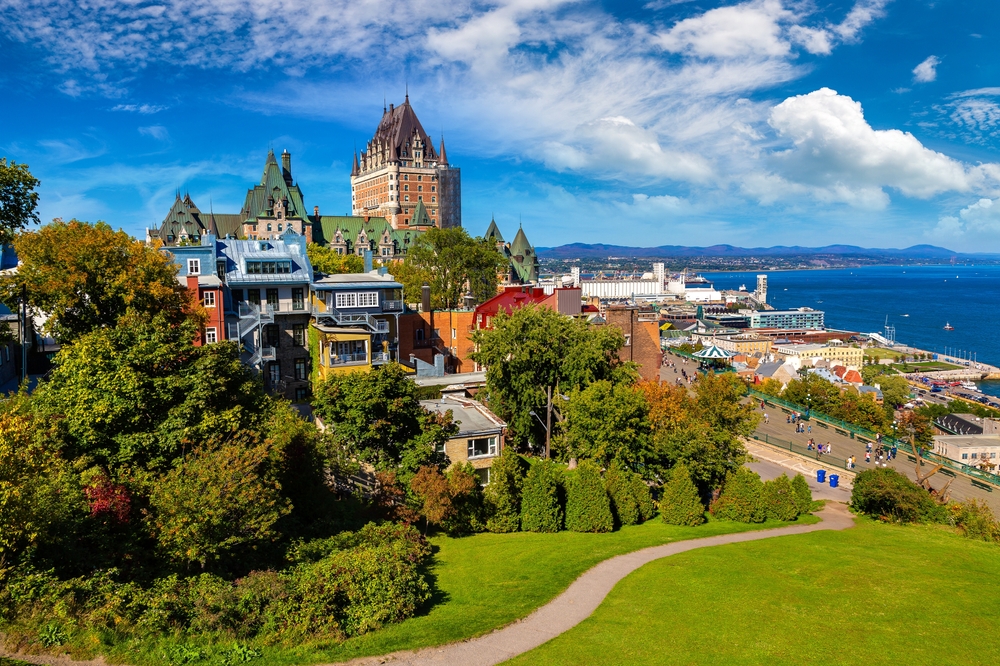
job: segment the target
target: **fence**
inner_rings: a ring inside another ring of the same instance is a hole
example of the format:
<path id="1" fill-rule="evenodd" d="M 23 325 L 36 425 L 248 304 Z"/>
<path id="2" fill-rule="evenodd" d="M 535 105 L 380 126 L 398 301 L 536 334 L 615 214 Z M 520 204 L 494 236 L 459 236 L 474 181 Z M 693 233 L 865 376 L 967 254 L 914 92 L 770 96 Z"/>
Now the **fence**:
<path id="1" fill-rule="evenodd" d="M 821 454 L 816 449 L 810 450 L 806 447 L 758 431 L 754 433 L 753 437 L 758 440 L 775 447 L 781 448 L 805 457 L 814 459 L 819 462 L 832 473 L 837 473 L 837 470 L 842 470 L 855 471 L 848 468 L 846 459 L 835 457 L 830 454 Z"/>
<path id="2" fill-rule="evenodd" d="M 813 421 L 824 427 L 833 427 L 842 435 L 865 442 L 876 440 L 876 434 L 872 431 L 824 414 L 806 409 L 802 406 L 765 394 L 753 389 L 749 389 L 750 397 L 781 408 L 787 411 L 793 411 L 802 415 L 802 419 Z M 925 451 L 920 456 L 928 463 L 942 465 L 944 469 L 961 473 L 973 479 L 973 485 L 992 492 L 992 486 L 1000 487 L 1000 476 L 972 467 L 960 463 L 934 453 Z M 895 446 L 900 451 L 914 455 L 913 447 L 905 440 L 884 436 L 882 440 L 884 445 Z"/>

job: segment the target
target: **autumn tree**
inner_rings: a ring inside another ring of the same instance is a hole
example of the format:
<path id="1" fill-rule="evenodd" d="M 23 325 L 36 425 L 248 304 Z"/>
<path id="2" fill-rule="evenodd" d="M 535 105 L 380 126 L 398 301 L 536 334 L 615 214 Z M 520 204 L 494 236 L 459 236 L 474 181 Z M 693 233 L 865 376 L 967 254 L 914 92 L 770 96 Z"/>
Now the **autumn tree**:
<path id="1" fill-rule="evenodd" d="M 411 296 L 415 292 L 419 294 L 421 285 L 426 281 L 431 287 L 432 306 L 437 309 L 452 309 L 460 304 L 467 290 L 472 293 L 477 302 L 483 302 L 497 293 L 498 273 L 507 262 L 491 243 L 481 238 L 472 238 L 464 228 L 458 227 L 443 229 L 434 227 L 421 234 L 407 252 L 405 263 L 418 270 L 412 271 L 402 271 L 398 277 L 403 277 L 404 291 Z M 420 280 L 417 284 L 410 283 L 413 278 Z"/>
<path id="2" fill-rule="evenodd" d="M 510 315 L 502 311 L 492 320 L 492 328 L 474 331 L 472 337 L 477 350 L 471 356 L 473 360 L 487 368 L 486 376 L 487 392 L 491 409 L 507 421 L 511 440 L 521 445 L 544 442 L 545 432 L 538 420 L 543 420 L 547 403 L 547 389 L 551 387 L 557 406 L 566 404 L 559 396 L 576 389 L 582 389 L 594 381 L 631 382 L 636 376 L 634 365 L 619 362 L 618 351 L 624 344 L 624 336 L 619 328 L 611 326 L 593 326 L 585 322 L 562 315 L 548 308 L 529 305 L 515 309 Z"/>
<path id="3" fill-rule="evenodd" d="M 38 194 L 34 191 L 40 183 L 30 172 L 27 165 L 9 161 L 5 157 L 0 159 L 0 246 L 10 244 L 16 235 L 28 226 L 30 222 L 38 223 L 39 219 L 35 211 L 38 203 Z"/>
<path id="4" fill-rule="evenodd" d="M 10 307 L 17 302 L 23 289 L 27 295 L 28 304 L 35 313 L 49 315 L 44 329 L 65 344 L 94 329 L 112 327 L 129 311 L 145 316 L 161 314 L 172 324 L 179 323 L 197 309 L 188 292 L 176 279 L 177 268 L 165 254 L 102 222 L 91 224 L 74 220 L 66 222 L 57 219 L 35 231 L 20 233 L 13 243 L 21 263 L 17 272 L 0 277 L 0 300 Z"/>
<path id="5" fill-rule="evenodd" d="M 645 462 L 649 454 L 650 426 L 648 415 L 649 409 L 643 393 L 630 384 L 621 383 L 615 384 L 607 380 L 591 382 L 584 390 L 577 389 L 570 393 L 570 400 L 564 411 L 563 434 L 558 445 L 566 459 L 571 457 L 592 459 L 606 469 L 616 460 L 631 469 Z"/>
<path id="6" fill-rule="evenodd" d="M 316 271 L 328 274 L 361 273 L 364 269 L 364 262 L 363 258 L 354 254 L 339 254 L 332 248 L 314 243 L 310 243 L 307 248 L 307 252 L 310 263 Z"/>

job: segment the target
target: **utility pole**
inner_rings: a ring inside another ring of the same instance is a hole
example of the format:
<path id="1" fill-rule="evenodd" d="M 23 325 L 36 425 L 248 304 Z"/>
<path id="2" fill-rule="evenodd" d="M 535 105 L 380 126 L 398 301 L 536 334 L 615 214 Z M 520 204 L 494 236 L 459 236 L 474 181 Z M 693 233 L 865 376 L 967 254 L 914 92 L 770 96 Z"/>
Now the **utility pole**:
<path id="1" fill-rule="evenodd" d="M 23 382 L 27 375 L 27 346 L 28 342 L 27 321 L 27 308 L 26 285 L 22 285 L 21 304 L 21 357 L 22 355 L 21 381 Z"/>
<path id="2" fill-rule="evenodd" d="M 552 404 L 552 388 L 550 385 L 547 389 L 547 401 L 546 424 L 545 460 L 550 457 L 551 423 L 553 405 Z"/>

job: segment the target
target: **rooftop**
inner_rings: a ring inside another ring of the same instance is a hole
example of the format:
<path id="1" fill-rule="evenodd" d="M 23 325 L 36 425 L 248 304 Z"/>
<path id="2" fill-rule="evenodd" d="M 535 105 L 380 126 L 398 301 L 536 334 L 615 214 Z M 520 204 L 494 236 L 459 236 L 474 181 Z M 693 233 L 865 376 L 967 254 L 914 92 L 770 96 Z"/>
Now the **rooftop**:
<path id="1" fill-rule="evenodd" d="M 435 400 L 424 400 L 419 402 L 425 409 L 442 415 L 451 410 L 454 420 L 459 426 L 458 436 L 468 436 L 478 434 L 492 434 L 500 432 L 507 424 L 476 400 L 451 395 L 445 395 Z"/>
<path id="2" fill-rule="evenodd" d="M 1000 435 L 993 434 L 987 435 L 978 434 L 980 435 L 950 435 L 934 436 L 935 441 L 946 444 L 950 447 L 969 448 L 979 449 L 983 447 L 1000 447 Z"/>

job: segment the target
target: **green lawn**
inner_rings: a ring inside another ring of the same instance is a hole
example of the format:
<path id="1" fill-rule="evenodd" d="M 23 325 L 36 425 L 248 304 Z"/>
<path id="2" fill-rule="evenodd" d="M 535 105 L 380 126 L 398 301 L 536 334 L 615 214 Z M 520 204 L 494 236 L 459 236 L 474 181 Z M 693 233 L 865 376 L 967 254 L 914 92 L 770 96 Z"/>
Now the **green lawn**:
<path id="1" fill-rule="evenodd" d="M 535 665 L 804 664 L 1000 664 L 1000 647 L 991 635 L 1000 621 L 1000 596 L 993 591 L 1000 576 L 1000 547 L 963 538 L 944 528 L 883 525 L 864 520 L 854 529 L 841 532 L 819 532 L 694 551 L 652 562 L 623 580 L 589 619 L 545 645 L 507 663 L 518 666 Z"/>
<path id="2" fill-rule="evenodd" d="M 328 662 L 453 642 L 485 633 L 525 616 L 557 595 L 582 573 L 599 562 L 622 553 L 675 541 L 781 526 L 785 524 L 774 521 L 761 525 L 750 525 L 712 521 L 696 528 L 669 526 L 656 517 L 643 525 L 628 527 L 609 534 L 586 534 L 567 532 L 552 534 L 517 533 L 513 534 L 481 534 L 463 538 L 435 537 L 431 540 L 436 552 L 431 570 L 438 594 L 433 603 L 423 614 L 377 632 L 338 644 L 306 644 L 291 648 L 263 647 L 263 658 L 251 662 L 256 666 L 271 666 Z M 137 664 L 163 664 L 163 646 L 148 642 L 141 645 L 129 644 L 106 645 L 104 650 L 114 660 Z M 799 522 L 812 523 L 819 519 L 805 515 Z M 216 663 L 210 658 L 197 663 Z"/>
<path id="3" fill-rule="evenodd" d="M 930 361 L 926 362 L 921 362 L 901 364 L 892 364 L 891 367 L 898 371 L 903 372 L 937 371 L 948 370 L 963 369 L 959 366 L 939 361 Z"/>

